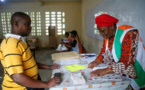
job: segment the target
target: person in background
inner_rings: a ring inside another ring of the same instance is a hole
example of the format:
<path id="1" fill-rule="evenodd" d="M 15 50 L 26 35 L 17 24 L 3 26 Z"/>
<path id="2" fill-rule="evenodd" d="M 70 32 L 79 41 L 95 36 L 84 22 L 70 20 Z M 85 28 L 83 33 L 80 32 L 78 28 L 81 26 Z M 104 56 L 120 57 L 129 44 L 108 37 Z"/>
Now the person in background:
<path id="1" fill-rule="evenodd" d="M 68 42 L 71 43 L 72 41 L 71 37 L 70 37 L 68 32 L 66 32 L 65 34 L 65 38 L 66 37 Z"/>
<path id="2" fill-rule="evenodd" d="M 66 47 L 72 51 L 75 51 L 79 53 L 79 54 L 82 53 L 82 49 L 80 41 L 76 30 L 74 30 L 70 32 L 71 34 L 72 42 L 69 44 L 62 42 L 60 43 L 62 44 L 66 46 Z"/>
<path id="3" fill-rule="evenodd" d="M 50 65 L 46 65 L 39 63 L 35 61 L 27 44 L 22 39 L 22 37 L 25 37 L 29 35 L 31 31 L 32 27 L 31 26 L 31 21 L 30 17 L 26 14 L 22 12 L 16 12 L 12 15 L 11 19 L 12 33 L 10 34 L 6 34 L 5 37 L 2 42 L 0 48 L 0 56 L 1 62 L 4 68 L 4 79 L 2 85 L 2 89 L 5 90 L 39 90 L 34 88 L 49 88 L 59 84 L 57 83 L 60 83 L 60 79 L 59 77 L 55 77 L 47 81 L 42 81 L 38 80 L 38 69 L 50 69 L 50 70 L 59 68 L 59 65 L 57 64 Z"/>
<path id="4" fill-rule="evenodd" d="M 97 29 L 99 30 L 100 34 L 104 39 L 103 43 L 103 47 L 100 53 L 97 57 L 95 61 L 91 62 L 88 66 L 89 68 L 93 68 L 97 66 L 98 64 L 103 63 L 110 65 L 110 67 L 103 69 L 99 69 L 91 72 L 90 75 L 96 77 L 101 76 L 112 73 L 119 74 L 123 76 L 125 76 L 131 79 L 131 86 L 128 87 L 132 89 L 132 87 L 136 90 L 137 90 L 145 85 L 145 66 L 144 68 L 145 60 L 145 54 L 144 50 L 145 50 L 141 37 L 139 37 L 139 31 L 135 28 L 129 25 L 122 25 L 118 26 L 116 25 L 119 20 L 118 19 L 107 14 L 103 14 L 98 16 L 97 16 L 95 20 L 97 25 Z"/>

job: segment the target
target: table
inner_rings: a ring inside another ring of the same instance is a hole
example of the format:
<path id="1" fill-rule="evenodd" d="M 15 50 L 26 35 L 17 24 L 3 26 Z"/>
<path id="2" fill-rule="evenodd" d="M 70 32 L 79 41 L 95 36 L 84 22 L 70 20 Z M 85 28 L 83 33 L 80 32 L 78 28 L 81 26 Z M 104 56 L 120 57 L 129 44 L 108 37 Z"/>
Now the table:
<path id="1" fill-rule="evenodd" d="M 89 73 L 91 72 L 91 69 L 88 68 L 74 72 L 71 72 L 63 66 L 65 66 L 65 62 L 64 64 L 62 63 L 60 62 L 62 61 L 54 61 L 55 63 L 60 64 L 60 69 L 56 69 L 52 71 L 52 78 L 54 75 L 54 73 L 59 72 L 63 73 L 62 74 L 62 81 L 60 85 L 52 87 L 52 88 L 49 89 L 52 90 L 98 90 L 96 89 L 103 90 L 125 90 L 126 87 L 130 84 L 130 80 L 128 79 L 123 79 L 123 81 L 119 81 L 109 82 L 111 81 L 106 82 L 102 81 L 104 82 L 98 82 L 91 79 L 93 78 L 89 77 Z M 86 81 L 86 84 L 84 85 L 74 85 L 71 79 L 71 73 L 78 73 L 81 72 L 84 77 Z M 80 59 L 76 59 L 80 62 L 76 62 L 80 65 L 83 65 L 88 66 L 88 62 L 85 61 L 87 60 Z M 67 61 L 66 62 L 67 64 Z"/>

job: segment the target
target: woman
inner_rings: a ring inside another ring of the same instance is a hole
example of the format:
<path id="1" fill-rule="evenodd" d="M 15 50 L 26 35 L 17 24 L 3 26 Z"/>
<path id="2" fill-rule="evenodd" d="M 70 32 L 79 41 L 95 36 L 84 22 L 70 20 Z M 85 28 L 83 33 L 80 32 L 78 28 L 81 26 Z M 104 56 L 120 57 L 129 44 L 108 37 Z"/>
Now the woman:
<path id="1" fill-rule="evenodd" d="M 113 73 L 118 74 L 131 78 L 131 84 L 134 89 L 138 89 L 144 86 L 145 84 L 145 79 L 144 74 L 145 74 L 143 70 L 145 70 L 145 68 L 143 64 L 139 64 L 139 62 L 144 62 L 145 64 L 144 52 L 145 50 L 140 37 L 139 36 L 138 30 L 133 27 L 128 25 L 124 25 L 118 26 L 116 24 L 119 20 L 111 16 L 106 14 L 102 14 L 102 15 L 96 17 L 95 22 L 96 20 L 97 27 L 99 31 L 101 36 L 104 38 L 103 47 L 100 53 L 96 59 L 96 60 L 92 62 L 87 66 L 90 68 L 92 68 L 96 66 L 101 63 L 104 63 L 110 65 L 110 67 L 103 69 L 96 70 L 90 73 L 91 76 L 104 76 L 102 75 Z"/>
<path id="2" fill-rule="evenodd" d="M 82 49 L 80 41 L 76 30 L 72 30 L 74 31 L 70 32 L 71 34 L 72 42 L 69 44 L 62 42 L 60 43 L 66 46 L 69 50 L 78 52 L 79 54 L 82 53 Z"/>

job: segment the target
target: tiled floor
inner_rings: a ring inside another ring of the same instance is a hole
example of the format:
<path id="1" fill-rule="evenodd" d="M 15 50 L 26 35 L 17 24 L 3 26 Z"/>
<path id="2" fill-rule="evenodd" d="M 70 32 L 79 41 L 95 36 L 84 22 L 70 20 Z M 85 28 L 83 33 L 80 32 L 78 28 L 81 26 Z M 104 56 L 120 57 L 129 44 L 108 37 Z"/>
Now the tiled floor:
<path id="1" fill-rule="evenodd" d="M 52 59 L 51 58 L 51 54 L 56 52 L 55 51 L 54 49 L 40 49 L 42 50 L 37 50 L 36 53 L 36 61 L 41 63 L 46 64 L 48 65 L 53 63 Z M 39 70 L 39 74 L 42 80 L 42 81 L 46 81 L 50 79 L 51 77 L 51 71 L 49 70 Z M 3 68 L 0 62 L 0 77 L 1 77 L 3 77 Z M 0 78 L 0 85 L 2 84 L 2 80 L 3 78 L 2 79 Z M 0 88 L 0 90 L 2 90 L 1 87 L 1 85 Z M 47 90 L 49 89 L 44 89 Z"/>

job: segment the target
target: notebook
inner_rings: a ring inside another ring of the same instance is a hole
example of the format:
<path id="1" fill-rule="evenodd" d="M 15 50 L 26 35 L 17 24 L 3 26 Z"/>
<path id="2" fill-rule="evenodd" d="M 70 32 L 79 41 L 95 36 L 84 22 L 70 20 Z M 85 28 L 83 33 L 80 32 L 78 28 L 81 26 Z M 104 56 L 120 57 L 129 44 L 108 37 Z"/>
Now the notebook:
<path id="1" fill-rule="evenodd" d="M 52 60 L 62 60 L 73 59 L 80 58 L 80 56 L 77 52 L 73 51 L 69 51 L 71 52 L 67 52 L 57 53 L 51 54 L 52 58 Z"/>

